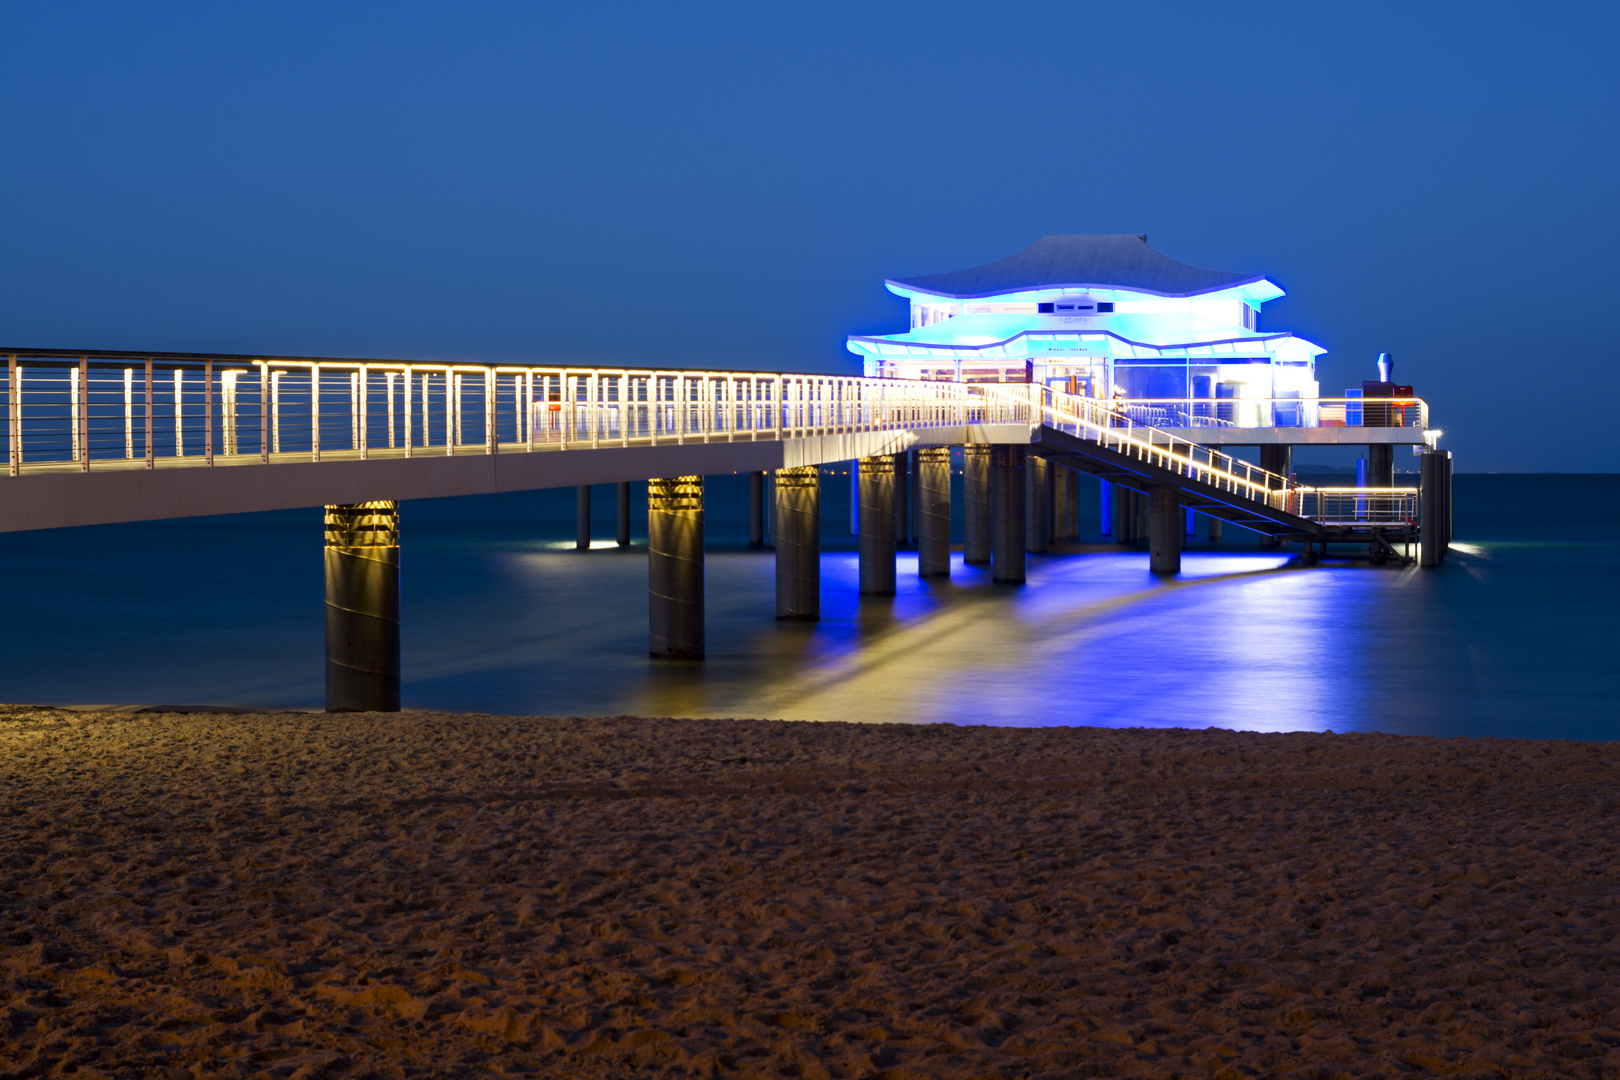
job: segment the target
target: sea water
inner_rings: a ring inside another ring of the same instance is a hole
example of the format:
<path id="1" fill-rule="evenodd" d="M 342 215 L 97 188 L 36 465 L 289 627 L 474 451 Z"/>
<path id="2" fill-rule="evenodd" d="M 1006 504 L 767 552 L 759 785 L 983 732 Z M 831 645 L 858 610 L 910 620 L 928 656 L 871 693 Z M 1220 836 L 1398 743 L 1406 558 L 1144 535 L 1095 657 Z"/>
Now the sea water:
<path id="1" fill-rule="evenodd" d="M 915 553 L 901 552 L 896 597 L 860 598 L 845 473 L 824 476 L 823 620 L 813 626 L 774 619 L 773 553 L 748 547 L 746 478 L 728 475 L 707 481 L 707 659 L 674 663 L 648 657 L 644 486 L 636 485 L 635 544 L 614 545 L 612 488 L 596 488 L 596 546 L 574 551 L 574 490 L 410 502 L 401 506 L 403 695 L 405 708 L 534 715 L 716 716 L 824 720 L 1365 731 L 1455 736 L 1620 738 L 1620 666 L 1612 657 L 1620 592 L 1620 476 L 1458 475 L 1455 486 L 1456 542 L 1446 564 L 1435 571 L 1334 561 L 1303 568 L 1293 550 L 1262 550 L 1255 535 L 1229 526 L 1223 544 L 1192 538 L 1176 579 L 1152 578 L 1146 552 L 1109 545 L 1099 531 L 1095 480 L 1083 479 L 1084 543 L 1030 559 L 1027 585 L 1002 586 L 954 555 L 950 580 L 917 578 Z M 322 516 L 319 509 L 0 535 L 7 599 L 0 639 L 0 701 L 35 704 L 200 704 L 310 708 L 323 701 Z"/>

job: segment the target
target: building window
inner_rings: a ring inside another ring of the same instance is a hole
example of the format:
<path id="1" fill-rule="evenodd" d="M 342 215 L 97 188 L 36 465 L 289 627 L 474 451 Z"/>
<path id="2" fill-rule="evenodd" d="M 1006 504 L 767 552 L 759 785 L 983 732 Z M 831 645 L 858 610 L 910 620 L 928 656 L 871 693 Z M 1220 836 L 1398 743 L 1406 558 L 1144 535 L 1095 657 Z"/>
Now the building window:
<path id="1" fill-rule="evenodd" d="M 1115 306 L 1113 302 L 1098 302 L 1096 309 L 1099 314 L 1104 313 L 1113 313 Z"/>
<path id="2" fill-rule="evenodd" d="M 1041 302 L 1043 303 L 1038 303 L 1037 308 L 1038 313 L 1053 313 L 1055 309 L 1054 303 L 1050 302 Z"/>

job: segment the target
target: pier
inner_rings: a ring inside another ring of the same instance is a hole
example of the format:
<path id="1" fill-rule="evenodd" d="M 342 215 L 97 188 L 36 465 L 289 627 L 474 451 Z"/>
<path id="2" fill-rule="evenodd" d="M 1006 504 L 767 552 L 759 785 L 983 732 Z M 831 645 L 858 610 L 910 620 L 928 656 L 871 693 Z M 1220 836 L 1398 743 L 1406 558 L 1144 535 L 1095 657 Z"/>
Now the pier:
<path id="1" fill-rule="evenodd" d="M 895 552 L 916 525 L 919 575 L 949 575 L 950 451 L 963 449 L 967 561 L 988 564 L 997 583 L 1022 583 L 1026 556 L 1069 528 L 1072 480 L 1081 472 L 1108 482 L 1117 521 L 1148 538 L 1153 573 L 1178 572 L 1187 510 L 1306 548 L 1308 560 L 1332 544 L 1358 544 L 1399 557 L 1416 544 L 1422 565 L 1439 565 L 1449 536 L 1449 454 L 1425 452 L 1422 488 L 1316 488 L 1138 419 L 1118 404 L 1038 383 L 973 383 L 797 373 L 417 363 L 397 360 L 10 349 L 3 377 L 9 468 L 0 485 L 0 532 L 325 506 L 327 705 L 332 712 L 399 708 L 399 553 L 409 534 L 397 511 L 401 500 L 565 487 L 579 490 L 580 544 L 588 548 L 590 485 L 616 485 L 617 542 L 628 543 L 629 482 L 649 483 L 649 652 L 690 661 L 704 656 L 703 476 L 749 473 L 757 539 L 763 543 L 765 492 L 770 490 L 779 618 L 819 618 L 820 467 L 833 462 L 859 461 L 860 591 L 880 597 L 895 592 Z"/>

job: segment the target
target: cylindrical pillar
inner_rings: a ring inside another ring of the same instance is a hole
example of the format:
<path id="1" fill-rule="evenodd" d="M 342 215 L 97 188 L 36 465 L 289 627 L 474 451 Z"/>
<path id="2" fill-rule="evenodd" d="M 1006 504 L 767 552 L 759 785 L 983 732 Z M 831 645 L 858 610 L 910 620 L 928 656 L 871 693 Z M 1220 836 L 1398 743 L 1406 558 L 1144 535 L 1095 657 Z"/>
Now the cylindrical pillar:
<path id="1" fill-rule="evenodd" d="M 1069 480 L 1073 470 L 1055 463 L 1049 463 L 1049 485 L 1051 493 L 1052 517 L 1050 531 L 1053 542 L 1060 542 L 1072 539 L 1069 527 L 1069 522 L 1071 515 L 1071 500 Z"/>
<path id="2" fill-rule="evenodd" d="M 1207 517 L 1207 521 L 1208 539 L 1210 543 L 1220 543 L 1223 539 L 1223 520 L 1212 517 Z"/>
<path id="3" fill-rule="evenodd" d="M 1112 491 L 1113 526 L 1111 531 L 1116 544 L 1128 546 L 1137 542 L 1135 492 L 1114 483 Z"/>
<path id="4" fill-rule="evenodd" d="M 327 712 L 398 711 L 400 707 L 401 660 L 400 653 L 398 504 L 392 500 L 325 507 L 325 661 L 326 707 Z"/>
<path id="5" fill-rule="evenodd" d="M 1021 583 L 1026 580 L 1026 565 L 1025 464 L 1026 452 L 1023 446 L 998 444 L 991 447 L 992 551 L 992 580 L 996 582 Z"/>
<path id="6" fill-rule="evenodd" d="M 948 576 L 950 571 L 951 488 L 950 475 L 950 450 L 946 447 L 918 449 L 916 479 L 918 498 L 918 572 L 920 577 Z"/>
<path id="7" fill-rule="evenodd" d="M 630 546 L 630 482 L 618 482 L 616 496 L 616 538 L 618 546 L 625 547 Z"/>
<path id="8" fill-rule="evenodd" d="M 964 563 L 972 565 L 984 565 L 991 563 L 992 547 L 990 484 L 990 447 L 986 444 L 971 444 L 963 446 L 964 479 Z"/>
<path id="9" fill-rule="evenodd" d="M 587 550 L 591 547 L 591 490 L 589 485 L 579 485 L 576 489 L 576 549 Z"/>
<path id="10" fill-rule="evenodd" d="M 1394 486 L 1394 447 L 1388 444 L 1380 445 L 1369 445 L 1367 458 L 1368 466 L 1367 486 L 1374 488 L 1390 488 Z"/>
<path id="11" fill-rule="evenodd" d="M 893 455 L 894 527 L 897 547 L 907 547 L 910 543 L 911 530 L 910 511 L 912 502 L 910 488 L 910 452 Z"/>
<path id="12" fill-rule="evenodd" d="M 1025 535 L 1026 551 L 1030 553 L 1045 553 L 1048 549 L 1049 522 L 1047 516 L 1049 490 L 1047 461 L 1038 455 L 1026 453 L 1024 471 L 1026 484 L 1025 511 Z"/>
<path id="13" fill-rule="evenodd" d="M 750 545 L 756 547 L 764 546 L 764 471 L 750 472 L 748 479 Z"/>
<path id="14" fill-rule="evenodd" d="M 1260 450 L 1260 462 L 1261 468 L 1275 474 L 1280 478 L 1286 478 L 1291 470 L 1291 446 L 1283 444 L 1261 445 Z M 1281 546 L 1281 538 L 1271 535 L 1266 535 L 1261 537 L 1261 547 L 1271 548 Z M 1270 481 L 1273 490 L 1281 487 L 1281 479 Z"/>
<path id="15" fill-rule="evenodd" d="M 1063 473 L 1066 479 L 1067 501 L 1068 510 L 1065 528 L 1067 538 L 1071 540 L 1079 540 L 1081 536 L 1080 519 L 1080 470 L 1065 467 Z"/>
<path id="16" fill-rule="evenodd" d="M 703 481 L 701 475 L 649 480 L 648 485 L 648 518 L 650 646 L 651 656 L 672 659 L 701 659 L 704 654 L 704 536 Z"/>
<path id="17" fill-rule="evenodd" d="M 1423 567 L 1439 567 L 1445 549 L 1442 507 L 1443 497 L 1441 474 L 1442 467 L 1439 452 L 1429 451 L 1420 454 L 1419 526 L 1420 530 L 1419 565 Z"/>
<path id="18" fill-rule="evenodd" d="M 1174 575 L 1179 573 L 1184 529 L 1184 519 L 1177 490 L 1173 486 L 1154 487 L 1150 495 L 1150 521 L 1149 532 L 1150 554 L 1150 572 L 1156 575 Z"/>
<path id="19" fill-rule="evenodd" d="M 1441 451 L 1442 457 L 1442 473 L 1445 496 L 1443 511 L 1446 524 L 1445 537 L 1448 544 L 1454 537 L 1454 516 L 1453 457 L 1451 451 Z"/>
<path id="20" fill-rule="evenodd" d="M 859 459 L 859 592 L 865 595 L 893 595 L 896 590 L 896 561 L 894 477 L 895 459 L 890 454 Z"/>
<path id="21" fill-rule="evenodd" d="M 776 470 L 775 481 L 776 618 L 816 622 L 820 616 L 820 480 L 818 467 L 813 465 Z"/>

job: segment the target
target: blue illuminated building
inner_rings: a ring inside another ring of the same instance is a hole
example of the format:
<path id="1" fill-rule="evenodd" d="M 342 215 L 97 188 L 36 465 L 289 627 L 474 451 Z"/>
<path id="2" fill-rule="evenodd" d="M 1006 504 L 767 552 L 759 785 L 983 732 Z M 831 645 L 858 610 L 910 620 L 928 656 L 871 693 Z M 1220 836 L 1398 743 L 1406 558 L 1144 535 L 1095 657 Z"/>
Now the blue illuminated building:
<path id="1" fill-rule="evenodd" d="M 1196 424 L 1205 417 L 1243 426 L 1285 423 L 1271 403 L 1302 398 L 1300 410 L 1312 409 L 1319 393 L 1314 360 L 1326 350 L 1294 333 L 1261 330 L 1261 306 L 1285 292 L 1265 276 L 1206 269 L 1178 262 L 1152 249 L 1143 235 L 1046 236 L 1017 254 L 976 268 L 941 274 L 885 281 L 889 291 L 910 301 L 910 329 L 902 334 L 850 336 L 847 348 L 864 358 L 867 375 L 974 382 L 1040 382 L 1090 396 L 1162 403 L 1171 424 Z M 1295 415 L 1291 422 L 1315 427 L 1316 416 Z"/>

